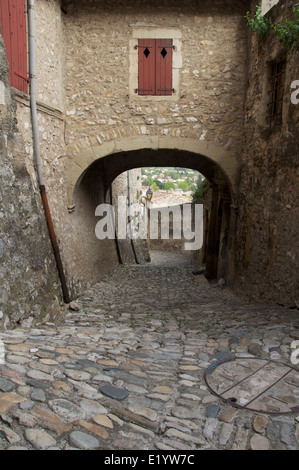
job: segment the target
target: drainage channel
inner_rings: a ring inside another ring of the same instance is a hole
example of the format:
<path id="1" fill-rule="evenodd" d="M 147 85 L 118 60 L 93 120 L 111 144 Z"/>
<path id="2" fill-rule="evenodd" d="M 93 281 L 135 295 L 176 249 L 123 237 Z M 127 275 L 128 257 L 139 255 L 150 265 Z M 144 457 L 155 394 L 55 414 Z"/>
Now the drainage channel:
<path id="1" fill-rule="evenodd" d="M 212 393 L 221 399 L 235 407 L 257 412 L 269 414 L 287 414 L 299 412 L 299 371 L 294 367 L 278 362 L 261 358 L 245 357 L 239 357 L 222 360 L 211 364 L 206 370 L 204 374 L 204 379 L 207 386 Z"/>

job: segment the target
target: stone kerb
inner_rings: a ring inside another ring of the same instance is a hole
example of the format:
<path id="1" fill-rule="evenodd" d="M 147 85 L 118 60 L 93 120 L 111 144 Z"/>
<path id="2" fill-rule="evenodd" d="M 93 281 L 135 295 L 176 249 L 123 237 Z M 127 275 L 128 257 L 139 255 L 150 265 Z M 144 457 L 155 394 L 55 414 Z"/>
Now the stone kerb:
<path id="1" fill-rule="evenodd" d="M 143 149 L 149 149 L 156 150 L 169 149 L 194 153 L 199 158 L 204 157 L 211 160 L 211 164 L 216 163 L 226 176 L 229 186 L 234 194 L 240 165 L 235 155 L 224 148 L 213 142 L 191 138 L 180 138 L 165 136 L 152 136 L 138 135 L 109 141 L 100 144 L 95 137 L 93 142 L 89 139 L 83 139 L 75 144 L 68 146 L 67 190 L 68 206 L 71 207 L 74 205 L 74 196 L 79 185 L 86 171 L 91 164 L 100 159 L 116 153 L 133 151 L 137 151 Z M 194 164 L 196 169 L 196 161 Z"/>

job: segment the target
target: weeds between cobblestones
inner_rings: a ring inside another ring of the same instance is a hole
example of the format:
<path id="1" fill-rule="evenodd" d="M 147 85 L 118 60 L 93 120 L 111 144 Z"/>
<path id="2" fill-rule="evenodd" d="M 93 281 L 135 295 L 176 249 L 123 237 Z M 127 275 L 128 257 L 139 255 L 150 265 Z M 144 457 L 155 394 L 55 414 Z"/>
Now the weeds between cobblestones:
<path id="1" fill-rule="evenodd" d="M 32 328 L 19 328 L 1 333 L 0 338 L 5 346 L 5 363 L 0 366 L 0 449 L 88 449 L 125 450 L 292 449 L 299 449 L 299 415 L 295 413 L 287 415 L 269 415 L 236 408 L 211 394 L 203 378 L 205 370 L 218 358 L 254 355 L 249 352 L 256 352 L 259 357 L 290 363 L 290 344 L 299 337 L 298 311 L 276 306 L 269 306 L 238 299 L 228 289 L 209 285 L 202 276 L 193 276 L 189 266 L 148 266 L 122 267 L 88 290 L 73 305 L 78 311 L 66 309 L 64 321 L 58 326 L 48 323 Z M 295 400 L 299 398 L 295 390 Z"/>

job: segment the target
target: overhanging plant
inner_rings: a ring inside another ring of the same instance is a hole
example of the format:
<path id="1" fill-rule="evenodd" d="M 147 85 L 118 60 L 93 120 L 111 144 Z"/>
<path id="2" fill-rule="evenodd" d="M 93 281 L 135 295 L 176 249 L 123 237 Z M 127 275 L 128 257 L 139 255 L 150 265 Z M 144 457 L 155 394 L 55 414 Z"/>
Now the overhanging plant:
<path id="1" fill-rule="evenodd" d="M 264 37 L 268 36 L 270 29 L 270 21 L 263 15 L 262 14 L 262 2 L 260 2 L 257 6 L 253 18 L 250 18 L 250 13 L 248 10 L 245 17 L 247 20 L 247 24 L 250 30 L 251 30 L 259 35 L 259 36 Z"/>
<path id="2" fill-rule="evenodd" d="M 283 42 L 285 46 L 299 50 L 299 3 L 294 5 L 295 11 L 295 18 L 292 20 L 286 20 L 281 24 L 277 23 L 273 23 L 270 19 L 265 17 L 262 13 L 262 1 L 257 6 L 256 10 L 252 19 L 249 14 L 251 13 L 247 12 L 245 18 L 246 18 L 248 27 L 259 36 L 266 38 L 272 30 Z"/>

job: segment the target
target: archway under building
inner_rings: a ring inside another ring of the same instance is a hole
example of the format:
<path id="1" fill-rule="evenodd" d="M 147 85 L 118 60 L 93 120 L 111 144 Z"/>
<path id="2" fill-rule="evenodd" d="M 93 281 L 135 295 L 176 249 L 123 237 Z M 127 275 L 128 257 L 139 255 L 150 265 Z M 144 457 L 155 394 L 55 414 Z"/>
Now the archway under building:
<path id="1" fill-rule="evenodd" d="M 235 220 L 233 207 L 235 196 L 234 189 L 235 181 L 233 176 L 238 173 L 232 162 L 227 160 L 228 156 L 224 151 L 223 162 L 232 170 L 229 176 L 220 163 L 203 154 L 188 149 L 168 148 L 143 148 L 113 152 L 96 158 L 96 151 L 92 162 L 82 171 L 72 188 L 71 197 L 70 220 L 77 243 L 72 255 L 74 261 L 72 270 L 76 279 L 80 277 L 90 283 L 98 282 L 102 276 L 113 269 L 121 262 L 117 240 L 98 240 L 95 235 L 95 227 L 98 220 L 95 215 L 95 211 L 98 205 L 104 203 L 112 204 L 113 196 L 111 189 L 113 181 L 121 174 L 127 171 L 143 167 L 178 167 L 189 168 L 199 172 L 208 180 L 210 189 L 210 207 L 205 210 L 204 217 L 205 222 L 204 233 L 203 257 L 206 268 L 206 277 L 210 280 L 224 277 L 228 284 L 232 284 L 234 277 L 234 258 L 233 253 Z M 75 266 L 80 268 L 77 272 Z"/>

